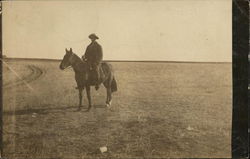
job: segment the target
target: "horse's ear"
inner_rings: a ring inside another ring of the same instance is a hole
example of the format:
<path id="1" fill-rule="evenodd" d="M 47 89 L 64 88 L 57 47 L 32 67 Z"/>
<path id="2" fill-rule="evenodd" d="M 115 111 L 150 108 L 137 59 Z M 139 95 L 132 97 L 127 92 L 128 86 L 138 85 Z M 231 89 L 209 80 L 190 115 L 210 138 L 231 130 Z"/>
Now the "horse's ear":
<path id="1" fill-rule="evenodd" d="M 70 52 L 72 52 L 72 48 L 70 48 Z"/>
<path id="2" fill-rule="evenodd" d="M 65 51 L 68 52 L 67 48 L 65 48 Z"/>

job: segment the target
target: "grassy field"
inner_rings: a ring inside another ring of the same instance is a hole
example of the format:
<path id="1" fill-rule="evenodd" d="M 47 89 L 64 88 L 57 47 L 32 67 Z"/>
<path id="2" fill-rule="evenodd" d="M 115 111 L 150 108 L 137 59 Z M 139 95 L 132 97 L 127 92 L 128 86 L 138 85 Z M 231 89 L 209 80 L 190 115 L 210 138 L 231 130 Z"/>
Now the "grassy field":
<path id="1" fill-rule="evenodd" d="M 231 158 L 231 133 L 232 93 L 231 64 L 185 63 L 119 62 L 112 62 L 118 84 L 118 91 L 113 96 L 111 111 L 105 107 L 106 92 L 103 85 L 98 92 L 92 88 L 92 95 L 93 107 L 89 112 L 77 111 L 78 101 L 78 91 L 74 89 L 76 85 L 72 68 L 64 71 L 59 70 L 59 61 L 21 60 L 5 61 L 4 67 L 3 120 L 4 157 L 11 158 L 91 158 L 95 157 L 102 158 L 138 158 L 142 157 L 153 158 L 165 157 L 174 158 L 199 158 L 203 157 L 210 158 Z M 107 146 L 108 152 L 102 153 L 98 150 L 103 146 Z M 84 107 L 87 107 L 87 99 L 84 95 Z"/>

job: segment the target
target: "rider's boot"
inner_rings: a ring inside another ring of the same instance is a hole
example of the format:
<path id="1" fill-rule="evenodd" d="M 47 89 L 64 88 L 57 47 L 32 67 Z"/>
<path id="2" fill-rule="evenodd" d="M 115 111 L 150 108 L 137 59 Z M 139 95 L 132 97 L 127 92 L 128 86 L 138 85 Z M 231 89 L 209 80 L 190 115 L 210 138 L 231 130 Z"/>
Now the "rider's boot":
<path id="1" fill-rule="evenodd" d="M 100 86 L 98 85 L 100 84 L 96 84 L 95 87 L 96 90 L 98 90 Z"/>

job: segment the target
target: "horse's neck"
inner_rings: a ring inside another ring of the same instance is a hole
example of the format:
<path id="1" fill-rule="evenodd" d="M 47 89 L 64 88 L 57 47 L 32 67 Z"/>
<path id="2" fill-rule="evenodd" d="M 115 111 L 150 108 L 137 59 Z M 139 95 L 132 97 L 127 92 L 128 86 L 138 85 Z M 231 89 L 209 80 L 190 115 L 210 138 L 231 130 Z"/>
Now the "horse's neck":
<path id="1" fill-rule="evenodd" d="M 78 56 L 74 54 L 72 65 L 73 69 L 74 69 L 75 73 L 82 72 L 84 71 L 84 63 Z"/>

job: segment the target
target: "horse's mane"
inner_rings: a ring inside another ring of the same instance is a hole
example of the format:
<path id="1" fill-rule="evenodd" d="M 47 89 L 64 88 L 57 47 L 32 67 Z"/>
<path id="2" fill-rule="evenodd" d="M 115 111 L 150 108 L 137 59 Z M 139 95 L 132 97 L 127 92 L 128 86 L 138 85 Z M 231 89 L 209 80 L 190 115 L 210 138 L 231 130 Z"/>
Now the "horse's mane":
<path id="1" fill-rule="evenodd" d="M 83 71 L 87 71 L 82 69 L 85 68 L 89 67 L 88 66 L 87 62 L 83 60 L 76 54 L 72 52 L 72 53 L 75 58 L 75 63 L 74 61 L 75 67 L 75 69 L 79 71 L 79 70 Z M 106 65 L 107 67 L 111 67 L 111 65 L 107 64 L 109 63 L 103 62 L 102 61 L 102 65 Z M 105 69 L 106 67 L 103 68 Z M 113 68 L 109 68 L 111 69 Z"/>
<path id="2" fill-rule="evenodd" d="M 82 68 L 87 68 L 87 63 L 81 59 L 78 55 L 72 52 L 72 53 L 75 58 L 75 63 L 74 61 L 75 68 L 74 66 L 75 71 L 81 71 L 79 72 L 83 71 L 87 71 Z"/>
<path id="3" fill-rule="evenodd" d="M 84 61 L 76 54 L 72 52 L 73 56 L 75 56 L 77 60 L 78 63 L 80 61 L 84 63 L 86 62 Z"/>

